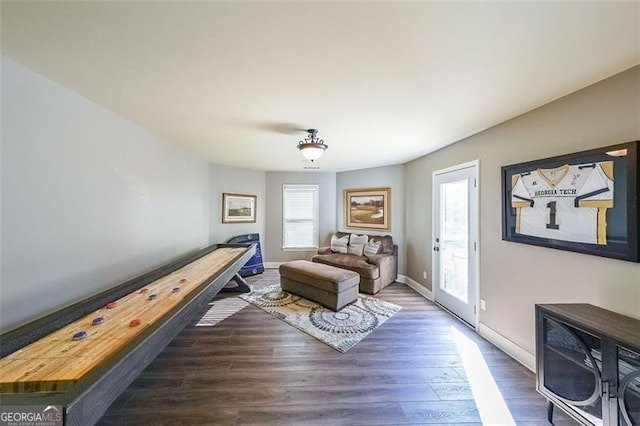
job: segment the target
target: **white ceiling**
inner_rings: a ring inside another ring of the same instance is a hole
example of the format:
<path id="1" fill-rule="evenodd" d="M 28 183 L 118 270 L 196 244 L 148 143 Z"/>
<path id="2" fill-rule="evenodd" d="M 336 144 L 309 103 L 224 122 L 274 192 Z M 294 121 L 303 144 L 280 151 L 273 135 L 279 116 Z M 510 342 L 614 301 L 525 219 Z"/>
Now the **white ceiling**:
<path id="1" fill-rule="evenodd" d="M 270 171 L 301 170 L 311 164 L 302 160 L 296 146 L 308 127 L 317 128 L 330 149 L 315 164 L 322 171 L 344 171 L 406 162 L 537 107 L 640 63 L 640 2 L 348 2 L 108 2 L 58 2 L 2 1 L 2 54 L 82 94 L 213 163 Z"/>

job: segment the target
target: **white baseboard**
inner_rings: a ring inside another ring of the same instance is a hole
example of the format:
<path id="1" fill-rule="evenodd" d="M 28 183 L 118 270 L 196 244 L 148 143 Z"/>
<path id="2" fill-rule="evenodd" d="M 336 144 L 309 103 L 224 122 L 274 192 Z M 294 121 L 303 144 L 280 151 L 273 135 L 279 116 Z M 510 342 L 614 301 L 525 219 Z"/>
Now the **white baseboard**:
<path id="1" fill-rule="evenodd" d="M 403 275 L 399 275 L 397 281 L 402 282 L 406 284 L 428 300 L 433 301 L 433 293 L 428 289 L 421 285 L 417 282 L 409 277 Z"/>
<path id="2" fill-rule="evenodd" d="M 514 359 L 533 372 L 535 372 L 536 367 L 535 356 L 531 354 L 494 330 L 481 323 L 480 322 L 478 331 L 480 335 L 503 351 Z"/>
<path id="3" fill-rule="evenodd" d="M 490 342 L 528 369 L 535 373 L 536 365 L 535 356 L 531 354 L 494 330 L 480 322 L 478 329 L 478 333 L 484 338 Z M 421 295 L 433 302 L 433 292 L 408 277 L 399 274 L 397 281 L 405 283 Z"/>
<path id="4" fill-rule="evenodd" d="M 267 269 L 277 269 L 282 264 L 286 262 L 265 262 L 263 266 Z"/>

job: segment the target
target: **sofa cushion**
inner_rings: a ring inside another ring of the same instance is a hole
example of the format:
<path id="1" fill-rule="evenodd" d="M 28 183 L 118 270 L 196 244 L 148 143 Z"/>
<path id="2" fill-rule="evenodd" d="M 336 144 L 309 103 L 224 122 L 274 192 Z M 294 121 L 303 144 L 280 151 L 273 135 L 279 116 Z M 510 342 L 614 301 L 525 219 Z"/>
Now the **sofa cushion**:
<path id="1" fill-rule="evenodd" d="M 334 234 L 331 238 L 331 251 L 337 253 L 347 253 L 347 249 L 349 240 L 349 236 L 348 235 L 339 237 L 335 235 Z"/>
<path id="2" fill-rule="evenodd" d="M 364 247 L 368 240 L 368 235 L 363 235 L 351 234 L 349 238 L 349 244 L 348 248 L 347 253 L 352 254 L 358 256 L 362 256 L 363 254 Z"/>
<path id="3" fill-rule="evenodd" d="M 379 253 L 377 254 L 393 254 L 393 238 L 389 235 L 383 235 L 383 236 L 375 238 L 375 241 L 380 241 L 380 242 L 382 246 Z"/>
<path id="4" fill-rule="evenodd" d="M 333 254 L 317 255 L 313 256 L 312 261 L 315 262 L 338 267 L 356 272 L 363 278 L 374 279 L 378 279 L 380 272 L 378 266 L 367 262 L 367 258 L 363 256 L 357 256 L 348 254 L 332 253 Z"/>

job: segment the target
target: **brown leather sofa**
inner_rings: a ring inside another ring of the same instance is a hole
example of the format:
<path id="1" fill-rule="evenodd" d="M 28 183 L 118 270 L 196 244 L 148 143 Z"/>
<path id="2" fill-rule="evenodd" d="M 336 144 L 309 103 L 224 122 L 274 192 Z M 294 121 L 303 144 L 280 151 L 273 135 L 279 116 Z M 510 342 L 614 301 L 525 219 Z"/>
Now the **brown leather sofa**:
<path id="1" fill-rule="evenodd" d="M 330 247 L 323 247 L 318 250 L 318 254 L 314 256 L 311 261 L 350 270 L 356 272 L 360 275 L 359 291 L 368 294 L 375 294 L 385 287 L 392 283 L 397 279 L 398 247 L 394 244 L 391 236 L 368 235 L 370 241 L 381 241 L 380 248 L 377 254 L 368 257 L 345 253 L 337 253 L 332 251 Z M 351 233 L 337 232 L 336 236 L 340 238 Z M 359 235 L 366 235 L 368 234 L 355 233 Z"/>

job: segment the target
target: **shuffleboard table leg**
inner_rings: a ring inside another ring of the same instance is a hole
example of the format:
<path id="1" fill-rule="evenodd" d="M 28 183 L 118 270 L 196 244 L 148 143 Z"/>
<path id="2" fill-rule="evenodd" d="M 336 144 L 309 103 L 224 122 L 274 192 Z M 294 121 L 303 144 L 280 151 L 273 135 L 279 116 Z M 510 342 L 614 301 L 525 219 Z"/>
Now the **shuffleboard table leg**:
<path id="1" fill-rule="evenodd" d="M 548 401 L 547 414 L 547 418 L 549 423 L 553 424 L 553 416 L 554 406 L 552 402 L 550 401 Z"/>
<path id="2" fill-rule="evenodd" d="M 236 286 L 226 286 L 221 289 L 220 292 L 228 292 L 243 293 L 247 293 L 251 291 L 250 287 L 244 279 L 237 272 L 231 280 L 236 282 Z"/>

